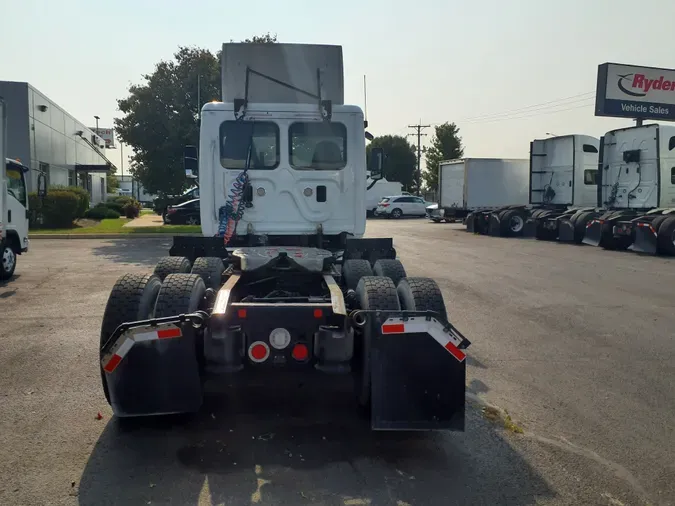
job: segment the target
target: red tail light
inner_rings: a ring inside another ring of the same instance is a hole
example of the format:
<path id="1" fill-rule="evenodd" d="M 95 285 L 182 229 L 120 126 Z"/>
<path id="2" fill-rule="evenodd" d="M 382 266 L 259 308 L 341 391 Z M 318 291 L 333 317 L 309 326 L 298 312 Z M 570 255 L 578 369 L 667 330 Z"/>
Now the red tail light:
<path id="1" fill-rule="evenodd" d="M 171 214 L 176 212 L 177 210 L 173 208 L 168 208 L 167 210 L 167 214 Z"/>
<path id="2" fill-rule="evenodd" d="M 391 204 L 387 203 L 380 203 L 382 204 L 378 204 L 382 207 L 387 207 Z"/>
<path id="3" fill-rule="evenodd" d="M 265 361 L 269 357 L 270 351 L 269 347 L 265 342 L 259 341 L 251 344 L 248 351 L 249 358 L 254 362 L 260 363 Z"/>
<path id="4" fill-rule="evenodd" d="M 292 353 L 292 357 L 297 361 L 304 361 L 308 359 L 309 354 L 309 350 L 305 344 L 298 343 L 294 347 Z"/>

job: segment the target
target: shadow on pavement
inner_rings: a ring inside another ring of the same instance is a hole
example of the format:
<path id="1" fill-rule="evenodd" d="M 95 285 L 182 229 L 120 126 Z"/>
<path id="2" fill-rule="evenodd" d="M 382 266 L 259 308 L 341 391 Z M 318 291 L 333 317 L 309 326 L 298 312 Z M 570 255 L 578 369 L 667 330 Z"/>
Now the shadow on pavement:
<path id="1" fill-rule="evenodd" d="M 329 388 L 314 382 L 301 387 L 296 384 L 250 385 L 237 391 L 227 387 L 209 393 L 201 413 L 190 418 L 180 417 L 147 419 L 129 424 L 111 420 L 96 443 L 79 484 L 79 504 L 279 504 L 447 505 L 454 504 L 532 504 L 554 495 L 545 482 L 512 447 L 506 434 L 471 408 L 467 413 L 467 431 L 463 433 L 429 433 L 371 432 L 367 423 L 357 415 L 352 403 L 351 385 Z"/>
<path id="2" fill-rule="evenodd" d="M 104 257 L 107 260 L 114 262 L 132 264 L 154 268 L 158 260 L 163 256 L 168 256 L 171 245 L 173 240 L 171 236 L 162 236 L 155 238 L 106 239 L 100 246 L 95 246 L 92 250 L 95 255 Z"/>

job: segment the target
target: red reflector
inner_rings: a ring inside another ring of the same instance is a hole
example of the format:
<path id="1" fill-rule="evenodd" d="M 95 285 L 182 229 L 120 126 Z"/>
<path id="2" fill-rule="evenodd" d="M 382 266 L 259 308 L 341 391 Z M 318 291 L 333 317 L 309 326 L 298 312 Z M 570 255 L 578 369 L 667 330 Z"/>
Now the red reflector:
<path id="1" fill-rule="evenodd" d="M 176 338 L 182 336 L 181 329 L 177 328 L 169 328 L 171 329 L 166 329 L 157 331 L 158 340 L 159 339 Z"/>
<path id="2" fill-rule="evenodd" d="M 317 318 L 321 318 L 323 317 L 323 313 L 322 309 L 314 309 L 314 317 Z"/>
<path id="3" fill-rule="evenodd" d="M 239 309 L 238 312 L 238 317 L 242 319 L 246 318 L 247 314 L 247 313 L 246 309 Z"/>
<path id="4" fill-rule="evenodd" d="M 266 358 L 267 352 L 267 348 L 262 344 L 257 344 L 252 347 L 250 354 L 251 352 L 251 357 L 255 360 L 262 360 Z"/>
<path id="5" fill-rule="evenodd" d="M 386 334 L 405 333 L 405 328 L 404 324 L 400 323 L 402 324 L 386 324 L 382 326 L 382 334 Z"/>
<path id="6" fill-rule="evenodd" d="M 455 358 L 461 362 L 465 359 L 466 355 L 465 353 L 455 346 L 452 342 L 448 342 L 445 346 L 445 347 Z"/>
<path id="7" fill-rule="evenodd" d="M 297 361 L 302 361 L 307 360 L 309 353 L 307 346 L 303 344 L 296 344 L 292 352 L 292 357 Z"/>
<path id="8" fill-rule="evenodd" d="M 105 371 L 109 373 L 113 372 L 119 364 L 123 358 L 118 355 L 113 355 L 109 362 L 108 363 L 104 368 Z"/>

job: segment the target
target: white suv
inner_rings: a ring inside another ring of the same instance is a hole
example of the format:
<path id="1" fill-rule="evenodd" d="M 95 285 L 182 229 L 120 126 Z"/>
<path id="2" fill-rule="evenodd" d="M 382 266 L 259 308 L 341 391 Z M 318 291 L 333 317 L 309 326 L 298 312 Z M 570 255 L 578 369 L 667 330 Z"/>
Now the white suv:
<path id="1" fill-rule="evenodd" d="M 383 198 L 376 208 L 375 215 L 398 219 L 404 216 L 425 216 L 427 203 L 420 197 L 408 195 L 402 195 L 400 196 L 392 196 Z"/>

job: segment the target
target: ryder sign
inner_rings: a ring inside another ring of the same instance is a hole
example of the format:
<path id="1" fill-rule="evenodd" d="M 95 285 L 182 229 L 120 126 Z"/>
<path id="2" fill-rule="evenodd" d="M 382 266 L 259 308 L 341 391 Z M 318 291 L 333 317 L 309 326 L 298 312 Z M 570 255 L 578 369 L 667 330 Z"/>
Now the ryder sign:
<path id="1" fill-rule="evenodd" d="M 675 70 L 610 63 L 606 63 L 598 66 L 598 75 L 596 97 L 596 116 L 606 116 L 675 121 Z"/>

